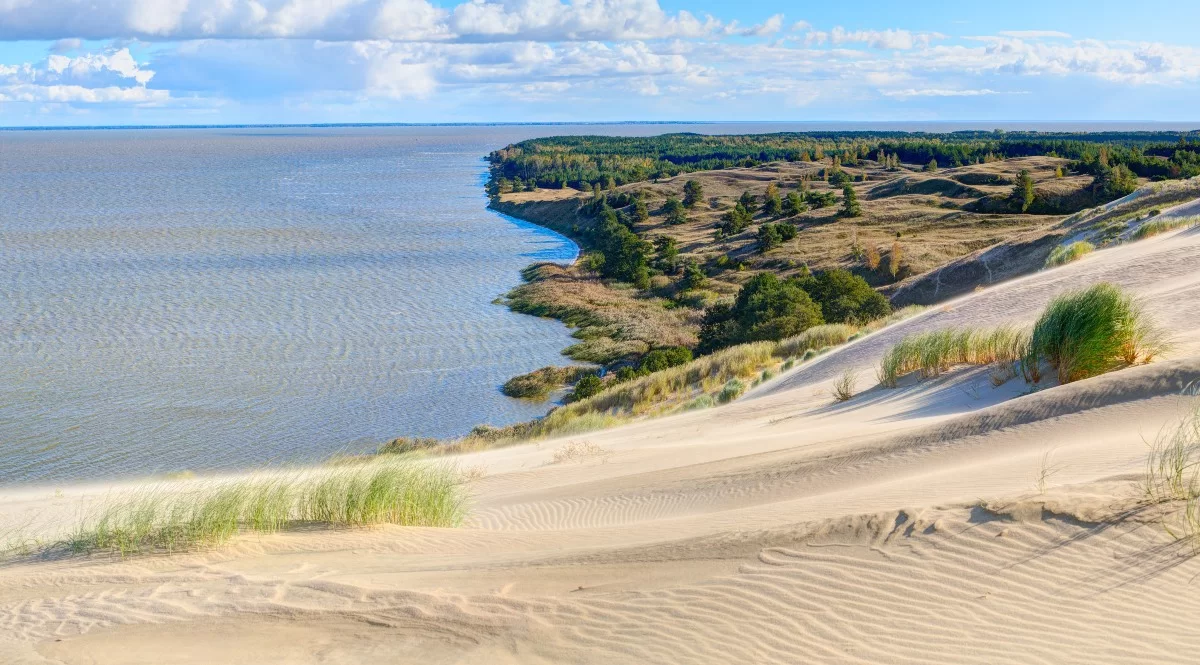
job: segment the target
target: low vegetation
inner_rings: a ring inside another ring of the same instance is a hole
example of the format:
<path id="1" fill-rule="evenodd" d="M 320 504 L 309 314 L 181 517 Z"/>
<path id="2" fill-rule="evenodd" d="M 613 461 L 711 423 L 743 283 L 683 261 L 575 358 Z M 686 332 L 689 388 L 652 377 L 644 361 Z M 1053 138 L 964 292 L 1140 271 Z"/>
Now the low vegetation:
<path id="1" fill-rule="evenodd" d="M 848 369 L 836 380 L 831 391 L 831 394 L 836 402 L 846 402 L 853 398 L 855 391 L 858 375 L 854 370 Z"/>
<path id="2" fill-rule="evenodd" d="M 1188 228 L 1200 225 L 1200 216 L 1183 217 L 1151 220 L 1141 223 L 1131 235 L 1132 240 L 1140 240 L 1183 228 Z"/>
<path id="3" fill-rule="evenodd" d="M 1122 367 L 1150 361 L 1163 351 L 1164 340 L 1136 299 L 1114 285 L 1102 283 L 1085 290 L 1064 294 L 1052 300 L 1034 326 L 1024 366 L 1028 375 L 1036 381 L 1041 363 L 1046 363 L 1055 370 L 1059 383 L 1067 383 L 1095 376 Z"/>
<path id="4" fill-rule="evenodd" d="M 518 398 L 544 400 L 551 391 L 576 382 L 585 375 L 594 372 L 594 368 L 581 366 L 570 366 L 558 367 L 553 366 L 542 368 L 526 374 L 520 375 L 509 380 L 502 386 L 501 392 L 508 396 Z"/>
<path id="5" fill-rule="evenodd" d="M 1142 487 L 1146 499 L 1153 504 L 1182 504 L 1179 510 L 1170 510 L 1163 513 L 1163 524 L 1169 534 L 1177 539 L 1187 541 L 1195 551 L 1200 551 L 1200 407 L 1194 409 L 1171 429 L 1165 429 L 1150 445 Z"/>
<path id="6" fill-rule="evenodd" d="M 267 473 L 242 479 L 169 483 L 108 496 L 62 540 L 48 547 L 75 553 L 103 552 L 124 555 L 153 552 L 174 552 L 221 545 L 241 533 L 274 533 L 303 525 L 351 527 L 385 524 L 445 527 L 459 525 L 466 511 L 465 495 L 456 470 L 443 466 L 418 465 L 392 457 L 307 471 Z"/>
<path id="7" fill-rule="evenodd" d="M 1091 242 L 1085 241 L 1077 241 L 1068 245 L 1055 247 L 1050 254 L 1046 261 L 1046 267 L 1055 267 L 1067 264 L 1078 260 L 1091 253 L 1095 250 L 1095 246 Z"/>
<path id="8" fill-rule="evenodd" d="M 1164 339 L 1135 298 L 1110 284 L 1102 283 L 1086 289 L 1061 295 L 1050 301 L 1030 332 L 1006 326 L 990 330 L 955 328 L 936 330 L 906 337 L 885 352 L 877 371 L 880 383 L 886 387 L 895 387 L 899 379 L 911 373 L 919 373 L 922 378 L 935 377 L 958 365 L 996 365 L 992 383 L 997 384 L 1017 375 L 1016 366 L 1030 383 L 1040 382 L 1044 365 L 1055 371 L 1058 382 L 1063 384 L 1084 379 L 1127 366 L 1149 362 L 1164 350 Z"/>
<path id="9" fill-rule="evenodd" d="M 1027 356 L 1028 334 L 1011 327 L 1004 326 L 993 330 L 984 330 L 969 328 L 954 328 L 930 331 L 906 337 L 887 351 L 881 361 L 877 372 L 880 383 L 886 387 L 892 388 L 897 386 L 899 379 L 917 371 L 923 379 L 935 377 L 958 365 L 981 365 L 1017 362 Z"/>

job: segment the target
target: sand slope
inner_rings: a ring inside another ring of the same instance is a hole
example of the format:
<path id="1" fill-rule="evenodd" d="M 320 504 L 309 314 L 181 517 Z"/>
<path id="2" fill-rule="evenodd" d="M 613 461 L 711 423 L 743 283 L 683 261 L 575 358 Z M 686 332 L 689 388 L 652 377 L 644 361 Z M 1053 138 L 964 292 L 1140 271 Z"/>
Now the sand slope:
<path id="1" fill-rule="evenodd" d="M 1095 253 L 1081 262 L 976 293 L 803 365 L 731 405 L 593 434 L 465 456 L 457 463 L 487 471 L 473 486 L 475 508 L 466 529 L 392 528 L 243 538 L 227 550 L 185 556 L 12 562 L 0 567 L 0 663 L 1194 663 L 1200 650 L 1199 558 L 1167 536 L 1151 515 L 1135 508 L 1146 440 L 1182 414 L 1190 403 L 1181 388 L 1200 379 L 1200 231 L 1186 231 Z M 1031 394 L 1020 380 L 993 389 L 984 370 L 962 371 L 892 390 L 875 389 L 871 367 L 886 347 L 910 332 L 963 323 L 982 325 L 1031 320 L 1054 294 L 1100 280 L 1117 282 L 1141 294 L 1176 342 L 1169 357 L 1153 364 Z M 55 498 L 50 488 L 0 496 L 5 520 L 71 504 L 92 490 L 74 488 Z M 859 368 L 861 394 L 847 404 L 831 405 L 829 383 L 847 368 Z M 1036 485 L 1046 455 L 1053 468 L 1044 493 Z"/>

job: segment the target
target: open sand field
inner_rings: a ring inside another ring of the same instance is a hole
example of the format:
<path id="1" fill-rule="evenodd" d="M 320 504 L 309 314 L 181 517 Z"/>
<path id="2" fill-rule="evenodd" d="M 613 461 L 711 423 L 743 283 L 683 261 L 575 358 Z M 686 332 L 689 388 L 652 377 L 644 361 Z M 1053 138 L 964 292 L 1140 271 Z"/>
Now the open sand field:
<path id="1" fill-rule="evenodd" d="M 1137 506 L 1146 442 L 1193 406 L 1181 390 L 1200 377 L 1200 229 L 1190 229 L 1100 251 L 1076 263 L 982 290 L 835 350 L 776 378 L 729 405 L 580 436 L 470 454 L 453 461 L 473 473 L 471 515 L 463 529 L 385 528 L 247 536 L 218 551 L 169 556 L 16 559 L 0 566 L 0 662 L 16 664 L 507 663 L 949 663 L 1200 663 L 1200 559 Z M 908 333 L 948 326 L 1031 322 L 1051 296 L 1102 281 L 1115 282 L 1138 294 L 1175 343 L 1165 359 L 1100 377 L 1031 393 L 1019 378 L 993 389 L 985 369 L 964 370 L 887 390 L 875 386 L 873 367 L 885 349 Z M 0 518 L 12 524 L 54 511 L 68 515 L 104 488 L 14 489 L 0 494 Z M 828 389 L 846 369 L 859 369 L 859 396 L 835 406 Z"/>

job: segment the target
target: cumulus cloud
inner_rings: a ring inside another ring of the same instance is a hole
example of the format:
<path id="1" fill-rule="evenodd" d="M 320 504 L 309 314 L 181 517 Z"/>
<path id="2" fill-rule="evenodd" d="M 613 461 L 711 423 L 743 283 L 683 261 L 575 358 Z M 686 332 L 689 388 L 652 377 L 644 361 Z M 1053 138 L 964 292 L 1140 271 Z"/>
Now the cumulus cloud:
<path id="1" fill-rule="evenodd" d="M 169 97 L 169 91 L 148 89 L 147 84 L 155 75 L 154 71 L 143 68 L 133 57 L 127 47 L 98 53 L 89 53 L 74 57 L 53 53 L 40 63 L 26 63 L 19 65 L 0 66 L 0 101 L 97 103 L 120 102 L 130 103 L 165 102 Z"/>
<path id="2" fill-rule="evenodd" d="M 936 32 L 924 33 L 913 33 L 907 30 L 890 29 L 881 31 L 875 30 L 866 30 L 848 31 L 839 26 L 830 31 L 830 39 L 835 46 L 850 43 L 864 43 L 872 48 L 908 50 L 918 46 L 923 47 L 928 46 L 933 40 L 946 38 L 946 36 Z"/>
<path id="3" fill-rule="evenodd" d="M 9 0 L 0 3 L 0 40 L 77 38 L 96 39 L 133 38 L 156 40 L 285 38 L 289 39 L 426 41 L 443 40 L 480 41 L 515 40 L 563 41 L 650 39 L 703 36 L 722 29 L 721 23 L 710 17 L 701 20 L 687 11 L 668 13 L 652 0 L 469 0 L 446 10 L 426 0 Z"/>
<path id="4" fill-rule="evenodd" d="M 775 14 L 762 23 L 743 30 L 738 31 L 739 35 L 753 37 L 760 37 L 769 36 L 777 33 L 782 30 L 784 17 L 782 14 Z"/>

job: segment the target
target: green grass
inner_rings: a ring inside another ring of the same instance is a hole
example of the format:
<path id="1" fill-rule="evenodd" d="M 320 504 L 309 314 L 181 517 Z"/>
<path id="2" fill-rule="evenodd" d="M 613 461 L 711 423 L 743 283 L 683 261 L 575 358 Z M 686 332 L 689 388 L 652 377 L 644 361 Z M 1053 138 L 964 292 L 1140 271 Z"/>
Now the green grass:
<path id="1" fill-rule="evenodd" d="M 1037 383 L 1043 362 L 1055 370 L 1060 383 L 1067 383 L 1095 376 L 1123 367 L 1149 361 L 1162 352 L 1164 346 L 1161 335 L 1135 298 L 1110 283 L 1101 283 L 1087 289 L 1063 294 L 1051 301 L 1035 324 L 1024 364 L 1027 377 Z"/>
<path id="2" fill-rule="evenodd" d="M 1165 511 L 1162 516 L 1164 528 L 1176 539 L 1189 541 L 1194 550 L 1200 549 L 1200 408 L 1195 408 L 1172 429 L 1165 429 L 1150 445 L 1142 486 L 1146 499 L 1153 504 L 1181 503 L 1182 511 Z"/>
<path id="3" fill-rule="evenodd" d="M 1145 222 L 1138 227 L 1130 237 L 1134 240 L 1140 240 L 1185 227 L 1191 227 L 1200 225 L 1200 216 L 1178 218 L 1158 219 Z"/>
<path id="4" fill-rule="evenodd" d="M 886 351 L 877 370 L 878 381 L 886 387 L 896 387 L 898 379 L 918 371 L 922 379 L 935 377 L 958 365 L 982 365 L 1017 361 L 1026 355 L 1027 334 L 1009 325 L 990 330 L 967 328 L 955 328 L 936 330 L 908 336 Z"/>
<path id="5" fill-rule="evenodd" d="M 1137 300 L 1114 285 L 1101 283 L 1087 289 L 1058 296 L 1049 303 L 1030 333 L 1007 325 L 994 329 L 952 328 L 930 331 L 905 337 L 884 353 L 877 370 L 878 380 L 886 387 L 895 387 L 900 378 L 918 372 L 922 378 L 935 377 L 958 365 L 997 365 L 992 381 L 997 386 L 1016 374 L 1014 368 L 1018 363 L 1028 383 L 1040 383 L 1043 364 L 1056 370 L 1058 382 L 1064 384 L 1098 375 L 1123 367 L 1151 361 L 1165 349 L 1162 334 L 1143 311 Z"/>
<path id="6" fill-rule="evenodd" d="M 717 397 L 717 402 L 723 404 L 736 400 L 739 397 L 745 392 L 746 386 L 741 380 L 733 379 L 726 383 L 720 392 Z"/>
<path id="7" fill-rule="evenodd" d="M 456 471 L 452 467 L 423 465 L 383 457 L 369 462 L 305 471 L 268 473 L 241 479 L 204 482 L 168 483 L 112 495 L 79 521 L 66 538 L 54 545 L 75 553 L 109 552 L 124 555 L 153 552 L 174 552 L 221 545 L 242 533 L 274 533 L 302 525 L 353 527 L 386 524 L 445 527 L 458 525 L 466 513 L 465 494 Z"/>
<path id="8" fill-rule="evenodd" d="M 1055 267 L 1067 264 L 1078 260 L 1091 253 L 1095 250 L 1095 246 L 1091 243 L 1086 241 L 1078 241 L 1069 245 L 1056 247 L 1051 253 L 1047 259 L 1045 265 L 1047 267 Z"/>

